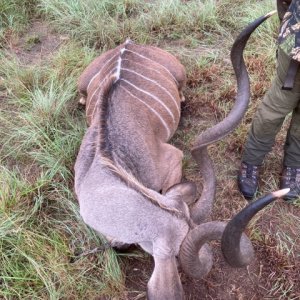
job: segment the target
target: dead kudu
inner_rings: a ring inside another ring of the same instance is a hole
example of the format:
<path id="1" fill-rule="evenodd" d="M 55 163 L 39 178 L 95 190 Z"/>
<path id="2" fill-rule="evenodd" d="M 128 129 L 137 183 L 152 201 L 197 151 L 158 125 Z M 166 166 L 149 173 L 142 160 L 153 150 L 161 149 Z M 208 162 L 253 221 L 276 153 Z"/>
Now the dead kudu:
<path id="1" fill-rule="evenodd" d="M 95 59 L 82 74 L 79 81 L 79 90 L 86 105 L 86 113 L 89 126 L 82 143 L 75 166 L 75 189 L 79 201 L 81 216 L 86 223 L 114 244 L 138 244 L 154 257 L 155 267 L 148 284 L 148 299 L 183 299 L 184 295 L 177 268 L 176 260 L 178 256 L 185 272 L 196 278 L 201 278 L 210 271 L 212 264 L 212 256 L 210 248 L 206 243 L 211 240 L 222 240 L 222 250 L 227 261 L 237 268 L 249 263 L 253 256 L 253 250 L 250 240 L 242 233 L 250 219 L 254 214 L 283 193 L 279 191 L 261 199 L 246 208 L 230 221 L 228 225 L 222 222 L 209 221 L 215 192 L 215 177 L 212 164 L 207 153 L 207 146 L 225 136 L 237 126 L 242 118 L 248 105 L 249 97 L 249 81 L 243 58 L 243 50 L 250 35 L 269 15 L 269 14 L 252 23 L 241 33 L 233 45 L 231 56 L 238 83 L 238 90 L 235 105 L 226 119 L 196 138 L 192 153 L 199 165 L 204 181 L 204 188 L 200 199 L 192 205 L 197 191 L 192 183 L 181 183 L 182 152 L 167 143 L 177 128 L 180 116 L 180 103 L 183 99 L 181 91 L 185 83 L 185 71 L 182 65 L 171 55 L 155 47 L 137 45 L 129 41 Z"/>

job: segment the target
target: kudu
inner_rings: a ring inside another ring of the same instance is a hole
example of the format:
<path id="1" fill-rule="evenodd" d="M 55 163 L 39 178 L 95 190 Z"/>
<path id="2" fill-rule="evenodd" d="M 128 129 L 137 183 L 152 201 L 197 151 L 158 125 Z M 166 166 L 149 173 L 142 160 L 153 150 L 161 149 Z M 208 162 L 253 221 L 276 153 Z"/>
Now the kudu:
<path id="1" fill-rule="evenodd" d="M 214 239 L 222 239 L 221 245 L 225 258 L 231 265 L 239 267 L 248 264 L 253 256 L 253 250 L 250 240 L 242 233 L 250 218 L 263 207 L 281 195 L 281 191 L 269 195 L 259 200 L 242 211 L 227 225 L 222 222 L 209 221 L 214 196 L 215 178 L 211 162 L 207 153 L 207 145 L 222 138 L 236 127 L 243 116 L 249 101 L 249 81 L 242 54 L 247 41 L 252 31 L 269 16 L 269 14 L 251 23 L 237 38 L 232 49 L 231 57 L 238 81 L 238 89 L 236 103 L 230 114 L 224 121 L 200 135 L 196 140 L 192 152 L 193 156 L 199 164 L 204 181 L 204 188 L 200 199 L 189 209 L 188 205 L 195 200 L 196 190 L 192 183 L 181 183 L 182 152 L 167 143 L 176 130 L 180 116 L 180 103 L 183 98 L 181 92 L 186 80 L 185 69 L 171 54 L 154 47 L 137 45 L 129 41 L 101 55 L 88 66 L 79 79 L 79 90 L 86 105 L 87 122 L 89 126 L 82 143 L 75 166 L 75 189 L 80 205 L 80 213 L 85 223 L 109 239 L 113 243 L 138 244 L 154 258 L 155 267 L 148 284 L 147 294 L 149 299 L 183 299 L 184 295 L 177 268 L 176 260 L 178 256 L 185 272 L 194 277 L 201 278 L 208 273 L 212 265 L 212 254 L 207 242 Z"/>

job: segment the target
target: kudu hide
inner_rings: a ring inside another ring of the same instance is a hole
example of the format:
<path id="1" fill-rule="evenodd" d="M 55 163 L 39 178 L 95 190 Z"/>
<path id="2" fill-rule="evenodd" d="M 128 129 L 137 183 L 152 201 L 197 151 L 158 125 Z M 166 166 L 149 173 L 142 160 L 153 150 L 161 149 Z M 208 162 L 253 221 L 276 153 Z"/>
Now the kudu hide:
<path id="1" fill-rule="evenodd" d="M 228 224 L 209 221 L 214 196 L 215 180 L 212 166 L 206 150 L 207 145 L 222 138 L 238 125 L 247 107 L 249 99 L 249 82 L 242 55 L 244 47 L 252 31 L 270 15 L 265 15 L 248 26 L 236 40 L 232 50 L 232 60 L 238 80 L 238 93 L 235 106 L 230 114 L 222 123 L 200 135 L 195 141 L 192 153 L 199 165 L 204 181 L 204 187 L 201 199 L 188 207 L 196 198 L 196 187 L 191 183 L 181 183 L 182 152 L 168 143 L 177 128 L 180 116 L 180 103 L 183 99 L 182 92 L 186 78 L 184 67 L 171 55 L 164 51 L 154 47 L 137 45 L 129 40 L 118 47 L 103 54 L 89 65 L 79 79 L 79 90 L 82 96 L 81 102 L 86 103 L 86 115 L 89 126 L 82 142 L 75 166 L 75 189 L 80 205 L 80 213 L 85 223 L 106 237 L 113 244 L 138 244 L 154 258 L 155 265 L 153 273 L 148 283 L 147 295 L 149 299 L 184 299 L 183 291 L 177 269 L 176 260 L 178 256 L 183 268 L 190 276 L 201 278 L 208 273 L 212 265 L 212 254 L 207 242 L 214 239 L 222 240 L 222 250 L 227 261 L 234 266 L 243 266 L 251 261 L 253 250 L 250 240 L 242 233 L 251 217 L 264 206 L 281 195 L 281 191 L 271 194 L 246 208 Z"/>

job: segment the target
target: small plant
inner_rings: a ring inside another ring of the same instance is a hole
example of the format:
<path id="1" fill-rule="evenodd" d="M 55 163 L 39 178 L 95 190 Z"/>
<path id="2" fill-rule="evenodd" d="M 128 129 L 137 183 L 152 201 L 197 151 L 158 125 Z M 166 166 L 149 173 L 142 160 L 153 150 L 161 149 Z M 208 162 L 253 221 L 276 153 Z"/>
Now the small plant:
<path id="1" fill-rule="evenodd" d="M 40 41 L 40 37 L 37 35 L 30 35 L 32 36 L 28 36 L 25 41 L 25 49 L 27 50 L 31 50 L 31 48 L 37 44 L 38 44 L 42 41 Z"/>
<path id="2" fill-rule="evenodd" d="M 9 43 L 12 38 L 13 38 L 15 33 L 18 33 L 25 29 L 28 24 L 30 19 L 35 13 L 36 4 L 36 0 L 0 0 L 0 42 L 1 48 L 4 44 Z"/>

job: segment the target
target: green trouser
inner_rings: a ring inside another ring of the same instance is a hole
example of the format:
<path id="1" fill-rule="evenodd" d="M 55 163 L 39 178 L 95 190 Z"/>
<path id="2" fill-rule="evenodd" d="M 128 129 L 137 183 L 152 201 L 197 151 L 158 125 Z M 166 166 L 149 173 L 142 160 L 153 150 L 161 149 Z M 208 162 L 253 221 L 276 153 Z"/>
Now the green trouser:
<path id="1" fill-rule="evenodd" d="M 289 166 L 300 167 L 300 81 L 300 68 L 298 71 L 295 79 L 294 88 L 291 90 L 282 90 L 283 83 L 287 72 L 290 61 L 290 58 L 279 47 L 278 51 L 277 68 L 277 73 L 272 83 L 271 87 L 260 104 L 254 116 L 242 158 L 242 161 L 254 165 L 261 165 L 265 156 L 271 149 L 274 144 L 276 134 L 277 134 L 281 127 L 286 116 L 292 111 L 292 118 L 288 131 L 284 147 L 284 157 L 283 166 Z"/>

